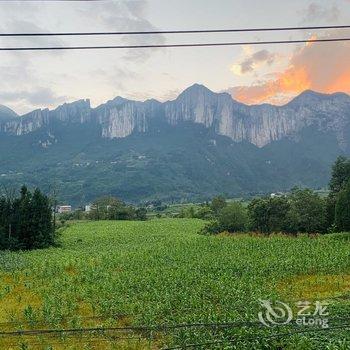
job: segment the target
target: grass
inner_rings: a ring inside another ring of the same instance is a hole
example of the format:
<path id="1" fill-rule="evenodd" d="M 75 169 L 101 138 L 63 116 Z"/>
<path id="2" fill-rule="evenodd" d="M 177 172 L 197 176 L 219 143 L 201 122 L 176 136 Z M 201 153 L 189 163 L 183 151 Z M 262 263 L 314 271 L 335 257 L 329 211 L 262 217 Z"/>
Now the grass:
<path id="1" fill-rule="evenodd" d="M 279 300 L 290 303 L 300 300 L 326 300 L 329 304 L 330 317 L 347 316 L 349 312 L 350 254 L 350 241 L 343 235 L 312 237 L 303 236 L 296 238 L 282 236 L 256 237 L 247 235 L 214 237 L 197 235 L 198 230 L 204 225 L 203 221 L 192 219 L 162 219 L 143 222 L 86 222 L 73 224 L 62 233 L 62 247 L 30 252 L 0 253 L 0 331 L 11 331 L 19 329 L 52 329 L 88 327 L 123 327 L 127 326 L 211 322 L 256 321 L 258 312 L 261 308 L 259 299 Z M 0 336 L 0 349 L 159 349 L 166 345 L 195 343 L 215 340 L 227 341 L 215 347 L 205 346 L 214 349 L 325 349 L 350 349 L 350 336 L 348 331 L 338 331 L 263 340 L 264 336 L 271 335 L 274 330 L 258 328 L 241 328 L 211 331 L 203 329 L 181 329 L 164 332 L 94 332 L 87 334 L 60 334 L 21 336 Z M 236 336 L 238 341 L 233 344 L 226 340 Z M 117 338 L 137 337 L 136 341 Z"/>

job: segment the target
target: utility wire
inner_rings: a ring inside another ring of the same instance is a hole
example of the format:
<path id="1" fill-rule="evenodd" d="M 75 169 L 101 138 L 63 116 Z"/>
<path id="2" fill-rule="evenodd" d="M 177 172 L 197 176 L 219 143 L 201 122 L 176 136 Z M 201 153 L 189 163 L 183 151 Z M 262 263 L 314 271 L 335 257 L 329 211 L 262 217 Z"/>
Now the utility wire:
<path id="1" fill-rule="evenodd" d="M 257 321 L 251 322 L 243 322 L 221 323 L 201 323 L 185 324 L 167 325 L 145 326 L 116 327 L 105 327 L 83 328 L 59 329 L 48 329 L 28 330 L 24 330 L 8 331 L 0 332 L 0 336 L 14 336 L 35 335 L 42 334 L 65 333 L 76 333 L 93 332 L 116 331 L 140 331 L 138 332 L 147 331 L 164 331 L 173 329 L 192 328 L 232 328 L 246 326 L 261 326 L 261 323 Z"/>
<path id="2" fill-rule="evenodd" d="M 263 326 L 260 321 L 238 321 L 236 322 L 212 323 L 188 323 L 169 325 L 140 326 L 118 327 L 104 327 L 82 328 L 58 329 L 38 329 L 26 330 L 4 331 L 0 331 L 0 336 L 17 336 L 40 335 L 44 334 L 67 333 L 78 333 L 101 332 L 108 332 L 112 331 L 121 332 L 126 331 L 131 332 L 162 331 L 191 328 L 218 329 L 248 327 L 257 327 L 259 328 Z M 350 321 L 350 317 L 334 317 L 327 320 L 337 322 L 342 321 Z"/>
<path id="3" fill-rule="evenodd" d="M 315 39 L 288 40 L 268 41 L 258 41 L 236 42 L 207 43 L 162 44 L 144 45 L 114 45 L 92 46 L 65 46 L 31 47 L 0 47 L 0 51 L 41 51 L 64 50 L 83 50 L 116 49 L 135 49 L 158 48 L 175 48 L 198 47 L 208 47 L 231 46 L 256 45 L 284 44 L 312 43 L 339 42 L 345 42 L 350 41 L 350 37 L 348 38 L 337 38 Z"/>
<path id="4" fill-rule="evenodd" d="M 56 32 L 34 33 L 0 33 L 0 37 L 17 37 L 40 36 L 96 36 L 119 35 L 148 35 L 171 34 L 191 34 L 214 33 L 231 33 L 254 32 L 288 31 L 305 30 L 313 30 L 336 29 L 349 29 L 350 25 L 332 25 L 330 26 L 315 26 L 293 27 L 279 27 L 257 28 L 246 28 L 224 29 L 215 29 L 193 30 L 170 30 L 148 31 L 121 31 L 99 32 Z"/>

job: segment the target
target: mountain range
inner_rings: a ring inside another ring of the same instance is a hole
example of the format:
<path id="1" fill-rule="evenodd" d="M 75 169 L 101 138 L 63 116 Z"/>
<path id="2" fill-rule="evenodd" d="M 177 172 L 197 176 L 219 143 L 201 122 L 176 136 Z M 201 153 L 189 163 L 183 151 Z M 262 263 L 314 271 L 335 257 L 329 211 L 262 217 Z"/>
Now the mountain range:
<path id="1" fill-rule="evenodd" d="M 196 84 L 183 91 L 175 100 L 162 103 L 153 99 L 142 102 L 117 97 L 95 108 L 90 107 L 90 100 L 81 100 L 71 103 L 66 103 L 53 110 L 38 109 L 20 117 L 6 106 L 0 106 L 0 183 L 10 186 L 25 183 L 42 188 L 47 191 L 53 188 L 58 190 L 61 201 L 76 205 L 86 203 L 99 196 L 110 194 L 118 196 L 127 201 L 138 202 L 155 199 L 171 201 L 204 200 L 221 193 L 231 197 L 288 190 L 295 185 L 317 188 L 326 186 L 329 179 L 331 165 L 337 156 L 350 154 L 350 96 L 343 93 L 323 94 L 307 90 L 285 105 L 277 106 L 266 104 L 249 106 L 236 101 L 227 93 L 216 93 L 201 85 Z"/>

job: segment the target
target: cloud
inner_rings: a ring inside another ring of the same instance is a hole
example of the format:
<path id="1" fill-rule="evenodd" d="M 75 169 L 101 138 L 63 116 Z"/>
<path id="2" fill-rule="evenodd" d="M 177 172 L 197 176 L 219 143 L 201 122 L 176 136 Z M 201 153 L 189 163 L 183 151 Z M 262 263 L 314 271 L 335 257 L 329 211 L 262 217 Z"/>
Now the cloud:
<path id="1" fill-rule="evenodd" d="M 172 89 L 163 94 L 159 99 L 164 102 L 169 101 L 175 100 L 179 95 L 181 92 L 181 90 L 179 89 Z"/>
<path id="2" fill-rule="evenodd" d="M 265 81 L 254 82 L 251 86 L 237 86 L 227 90 L 234 98 L 245 103 L 251 104 L 265 102 L 272 102 L 280 104 L 287 102 L 293 96 L 307 89 L 310 89 L 326 93 L 331 93 L 340 91 L 350 93 L 350 42 L 334 42 L 332 43 L 310 43 L 296 50 L 289 61 L 288 67 L 281 72 L 275 73 L 272 78 L 270 75 Z M 337 31 L 332 33 L 333 37 L 341 37 L 347 34 L 343 31 Z M 322 35 L 323 39 L 330 35 Z"/>
<path id="3" fill-rule="evenodd" d="M 145 10 L 147 6 L 147 1 L 143 0 L 136 0 L 132 1 L 129 1 L 125 2 L 125 4 L 131 13 L 138 17 L 143 17 L 145 14 Z"/>
<path id="4" fill-rule="evenodd" d="M 274 53 L 270 53 L 268 50 L 264 49 L 256 52 L 247 57 L 241 62 L 237 64 L 235 64 L 231 67 L 231 71 L 238 75 L 241 75 L 252 72 L 258 67 L 265 63 L 269 65 L 270 65 L 274 62 L 275 58 L 275 54 Z"/>
<path id="5" fill-rule="evenodd" d="M 26 37 L 18 37 L 14 39 L 10 40 L 7 38 L 2 38 L 2 42 L 4 46 L 11 46 L 7 44 L 10 42 L 15 46 L 43 46 L 47 45 L 54 46 L 64 46 L 64 41 L 56 37 L 32 37 L 28 36 Z M 2 32 L 23 33 L 30 33 L 51 32 L 43 28 L 34 23 L 27 20 L 5 20 L 0 27 Z M 62 54 L 62 52 L 52 51 L 50 53 L 58 54 Z"/>
<path id="6" fill-rule="evenodd" d="M 126 67 L 120 67 L 116 65 L 110 68 L 105 69 L 100 68 L 91 72 L 91 74 L 94 78 L 94 82 L 98 80 L 109 85 L 115 89 L 122 90 L 126 88 L 126 84 L 135 81 L 139 78 L 139 75 L 135 72 L 131 70 Z"/>
<path id="7" fill-rule="evenodd" d="M 9 102 L 13 102 L 20 103 L 24 102 L 34 106 L 42 106 L 61 103 L 65 101 L 67 97 L 65 96 L 57 96 L 51 89 L 47 88 L 38 88 L 34 90 L 10 91 L 0 91 L 0 99 Z"/>
<path id="8" fill-rule="evenodd" d="M 328 7 L 321 6 L 320 4 L 313 2 L 305 9 L 307 10 L 299 11 L 299 15 L 303 16 L 302 24 L 303 23 L 318 22 L 321 20 L 323 20 L 327 22 L 335 22 L 339 20 L 340 15 L 340 11 L 337 5 L 335 4 L 332 5 Z"/>
<path id="9" fill-rule="evenodd" d="M 20 113 L 24 113 L 39 107 L 47 107 L 52 108 L 59 103 L 63 102 L 63 96 L 68 95 L 70 99 L 76 99 L 90 97 L 96 103 L 119 94 L 124 94 L 130 87 L 140 83 L 143 67 L 154 54 L 161 50 L 102 50 L 94 51 L 5 52 L 0 55 L 0 103 L 6 104 Z M 147 18 L 148 2 L 143 0 L 133 1 L 68 2 L 48 2 L 44 3 L 30 2 L 0 2 L 0 32 L 104 31 L 149 31 L 157 29 Z M 74 37 L 32 37 L 0 38 L 0 46 L 56 46 L 122 44 L 126 45 L 156 43 L 160 44 L 165 42 L 164 36 L 139 36 Z"/>
<path id="10" fill-rule="evenodd" d="M 105 28 L 111 31 L 154 31 L 158 29 L 149 21 L 145 17 L 145 11 L 148 5 L 147 1 L 141 0 L 134 1 L 103 2 L 99 3 L 88 4 L 80 10 L 86 18 L 96 18 L 96 21 Z M 165 39 L 164 35 L 127 35 L 119 38 L 126 45 L 145 45 L 149 44 L 160 45 L 165 43 Z M 143 62 L 151 57 L 152 53 L 162 49 L 143 50 L 145 49 L 129 49 L 123 58 L 128 61 Z"/>

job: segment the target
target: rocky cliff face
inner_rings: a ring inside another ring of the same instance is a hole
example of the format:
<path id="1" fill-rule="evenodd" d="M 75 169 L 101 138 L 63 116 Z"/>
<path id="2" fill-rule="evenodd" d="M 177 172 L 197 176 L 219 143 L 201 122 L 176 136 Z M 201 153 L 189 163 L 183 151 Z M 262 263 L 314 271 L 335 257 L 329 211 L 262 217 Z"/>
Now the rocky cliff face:
<path id="1" fill-rule="evenodd" d="M 349 147 L 350 125 L 350 96 L 341 93 L 329 95 L 306 91 L 285 106 L 274 106 L 266 104 L 253 106 L 248 106 L 233 100 L 228 93 L 215 93 L 197 83 L 180 94 L 176 100 L 162 103 L 152 100 L 141 102 L 128 100 L 118 97 L 94 109 L 91 108 L 89 100 L 82 100 L 60 106 L 51 112 L 47 109 L 34 111 L 24 116 L 13 118 L 0 122 L 0 131 L 16 135 L 21 135 L 32 132 L 44 126 L 49 126 L 52 120 L 58 120 L 64 123 L 96 123 L 101 129 L 101 136 L 108 138 L 123 138 L 134 132 L 144 133 L 149 130 L 152 120 L 156 116 L 160 116 L 171 125 L 176 125 L 185 122 L 190 122 L 202 124 L 207 128 L 211 128 L 218 134 L 230 137 L 234 141 L 247 141 L 259 147 L 263 147 L 273 141 L 279 140 L 285 137 L 294 137 L 305 127 L 312 126 L 320 130 L 334 132 L 342 149 Z"/>
<path id="2" fill-rule="evenodd" d="M 96 108 L 93 113 L 98 123 L 102 128 L 102 137 L 111 138 L 122 138 L 127 136 L 134 132 L 138 132 L 143 133 L 147 131 L 151 120 L 159 111 L 162 104 L 154 100 L 145 101 L 145 102 L 132 101 L 118 97 L 117 98 L 102 105 Z"/>
<path id="3" fill-rule="evenodd" d="M 67 104 L 67 103 L 64 104 L 51 111 L 48 109 L 38 109 L 20 117 L 13 118 L 0 124 L 0 131 L 14 135 L 20 136 L 21 135 L 30 133 L 46 126 L 50 126 L 50 122 L 54 119 L 67 123 L 83 123 L 91 121 L 91 115 L 90 100 L 80 100 L 75 102 Z"/>
<path id="4" fill-rule="evenodd" d="M 167 103 L 165 108 L 167 121 L 172 124 L 176 124 L 182 121 L 190 121 L 214 128 L 217 133 L 229 137 L 235 141 L 248 141 L 259 147 L 263 147 L 273 141 L 279 140 L 285 137 L 291 137 L 305 127 L 313 125 L 321 130 L 334 131 L 342 148 L 346 147 L 350 140 L 346 140 L 346 132 L 350 127 L 350 96 L 343 94 L 324 95 L 309 91 L 304 92 L 288 104 L 284 106 L 262 105 L 248 106 L 234 101 L 227 93 L 215 94 L 201 85 L 195 85 L 182 93 L 175 101 Z"/>

